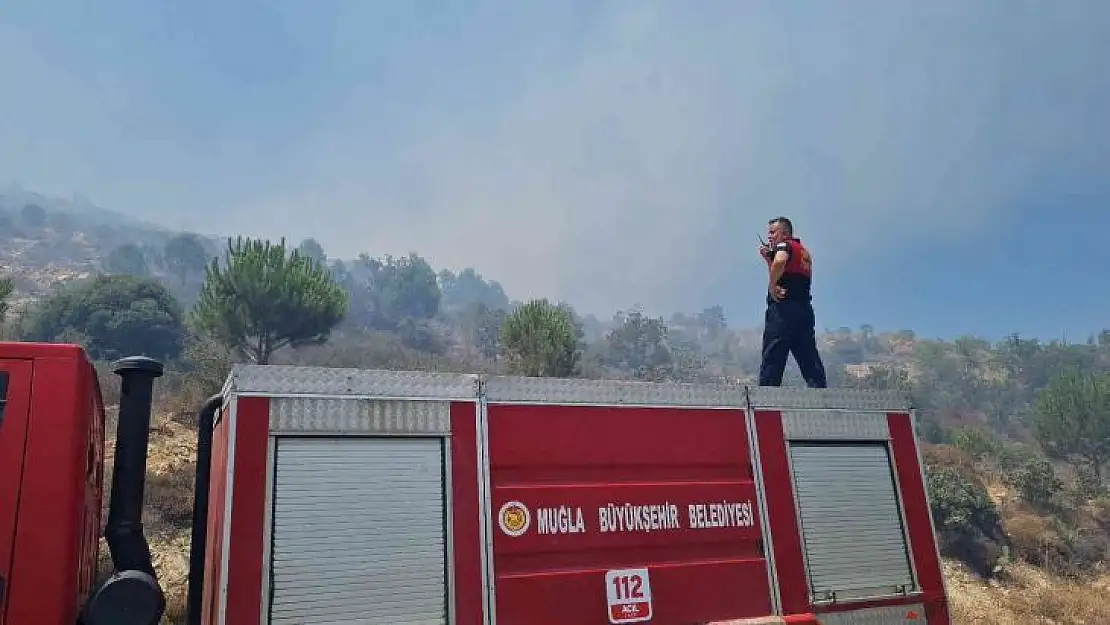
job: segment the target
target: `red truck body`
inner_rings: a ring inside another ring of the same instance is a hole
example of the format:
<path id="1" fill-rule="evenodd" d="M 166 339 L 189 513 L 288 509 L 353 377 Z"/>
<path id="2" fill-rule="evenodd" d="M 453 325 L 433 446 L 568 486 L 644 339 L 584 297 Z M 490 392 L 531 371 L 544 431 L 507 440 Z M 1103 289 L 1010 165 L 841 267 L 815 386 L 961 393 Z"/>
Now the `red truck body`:
<path id="1" fill-rule="evenodd" d="M 104 410 L 96 372 L 81 347 L 70 345 L 0 342 L 0 565 L 0 625 L 73 625 L 94 581 L 97 561 L 103 476 Z"/>
<path id="2" fill-rule="evenodd" d="M 249 365 L 234 368 L 213 437 L 203 622 L 209 625 L 335 623 L 494 625 L 780 623 L 843 625 L 877 623 L 949 625 L 950 620 L 910 405 L 899 395 L 859 391 L 666 384 Z"/>

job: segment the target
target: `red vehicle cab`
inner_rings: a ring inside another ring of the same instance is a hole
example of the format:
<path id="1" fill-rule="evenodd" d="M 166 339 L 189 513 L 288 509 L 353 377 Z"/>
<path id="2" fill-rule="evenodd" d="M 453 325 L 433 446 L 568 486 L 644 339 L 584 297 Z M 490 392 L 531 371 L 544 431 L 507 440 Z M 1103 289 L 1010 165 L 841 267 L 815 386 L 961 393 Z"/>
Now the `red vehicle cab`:
<path id="1" fill-rule="evenodd" d="M 100 529 L 103 473 L 104 411 L 96 372 L 81 347 L 73 345 L 1 342 L 0 347 L 0 625 L 73 625 L 94 584 Z"/>

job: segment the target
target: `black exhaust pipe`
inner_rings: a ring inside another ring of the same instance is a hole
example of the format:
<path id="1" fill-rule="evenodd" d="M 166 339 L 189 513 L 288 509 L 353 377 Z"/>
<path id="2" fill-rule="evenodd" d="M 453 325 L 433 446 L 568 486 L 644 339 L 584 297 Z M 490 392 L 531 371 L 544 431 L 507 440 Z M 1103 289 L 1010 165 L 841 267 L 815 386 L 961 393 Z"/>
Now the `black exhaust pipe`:
<path id="1" fill-rule="evenodd" d="M 187 625 L 201 625 L 205 559 L 209 502 L 209 490 L 211 467 L 212 437 L 216 414 L 223 405 L 223 395 L 214 395 L 206 401 L 198 413 L 197 424 L 197 448 L 189 568 L 188 574 Z"/>
<path id="2" fill-rule="evenodd" d="M 156 577 L 148 544 L 143 532 L 142 517 L 154 379 L 163 375 L 164 369 L 162 363 L 146 357 L 128 357 L 113 363 L 113 372 L 121 377 L 121 388 L 112 485 L 107 522 L 104 533 L 112 557 L 115 573 L 93 592 L 82 614 L 82 625 L 157 625 L 165 610 L 165 597 Z"/>

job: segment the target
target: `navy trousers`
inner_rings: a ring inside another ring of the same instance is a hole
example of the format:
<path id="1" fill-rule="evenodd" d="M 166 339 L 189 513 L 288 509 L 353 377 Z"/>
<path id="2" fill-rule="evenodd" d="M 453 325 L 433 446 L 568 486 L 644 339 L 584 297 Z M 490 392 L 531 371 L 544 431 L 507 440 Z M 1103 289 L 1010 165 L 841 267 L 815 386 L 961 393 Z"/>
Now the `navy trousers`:
<path id="1" fill-rule="evenodd" d="M 815 315 L 810 301 L 785 300 L 780 302 L 769 301 L 766 313 L 759 381 L 759 386 L 781 386 L 788 358 L 792 354 L 807 385 L 812 388 L 827 388 L 827 383 L 825 370 L 817 348 L 815 332 Z"/>

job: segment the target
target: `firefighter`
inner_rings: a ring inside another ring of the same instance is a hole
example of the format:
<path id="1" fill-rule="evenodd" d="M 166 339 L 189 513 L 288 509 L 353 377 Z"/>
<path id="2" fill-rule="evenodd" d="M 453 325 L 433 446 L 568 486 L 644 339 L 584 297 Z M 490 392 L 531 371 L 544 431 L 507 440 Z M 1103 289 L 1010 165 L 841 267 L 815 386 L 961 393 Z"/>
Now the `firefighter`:
<path id="1" fill-rule="evenodd" d="M 791 352 L 808 387 L 815 388 L 827 388 L 825 371 L 817 348 L 815 332 L 815 316 L 811 301 L 812 255 L 794 234 L 792 222 L 787 217 L 776 217 L 768 222 L 769 241 L 760 245 L 759 252 L 768 265 L 769 278 L 759 382 L 759 386 L 781 386 L 788 357 Z"/>

